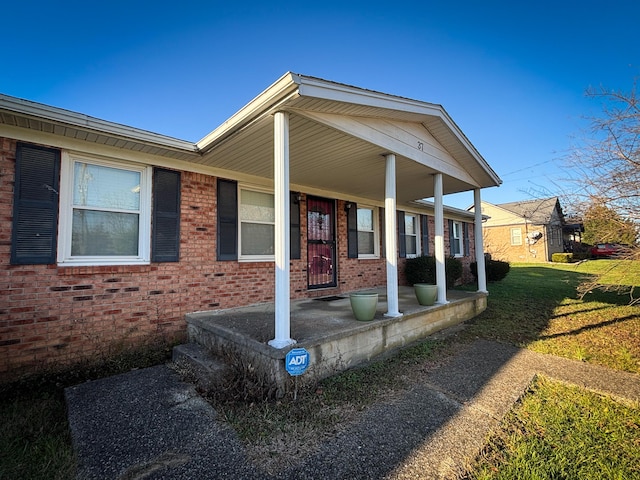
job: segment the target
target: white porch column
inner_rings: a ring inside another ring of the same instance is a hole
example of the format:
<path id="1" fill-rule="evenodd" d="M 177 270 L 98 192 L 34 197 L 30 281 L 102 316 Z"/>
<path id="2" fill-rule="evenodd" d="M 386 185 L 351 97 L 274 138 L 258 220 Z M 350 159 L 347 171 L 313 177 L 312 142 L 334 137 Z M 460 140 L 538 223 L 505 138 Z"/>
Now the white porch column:
<path id="1" fill-rule="evenodd" d="M 435 244 L 436 277 L 437 291 L 437 298 L 436 302 L 440 304 L 444 304 L 448 303 L 446 296 L 446 275 L 445 262 L 444 239 L 444 216 L 443 193 L 443 181 L 441 172 L 434 175 L 434 190 Z"/>
<path id="2" fill-rule="evenodd" d="M 396 189 L 396 168 L 395 164 L 396 158 L 394 154 L 385 154 L 386 162 L 385 187 L 385 231 L 386 253 L 387 296 L 387 312 L 384 316 L 393 317 L 401 316 L 398 307 L 398 301 L 397 240 L 397 236 Z"/>
<path id="3" fill-rule="evenodd" d="M 289 169 L 289 115 L 285 112 L 276 112 L 274 116 L 274 195 L 275 217 L 275 338 L 267 342 L 275 348 L 283 348 L 296 342 L 290 338 L 290 220 Z"/>
<path id="4" fill-rule="evenodd" d="M 486 282 L 486 271 L 483 242 L 482 214 L 481 203 L 481 191 L 479 187 L 474 190 L 474 206 L 475 218 L 474 223 L 475 253 L 477 264 L 478 292 L 488 293 Z"/>

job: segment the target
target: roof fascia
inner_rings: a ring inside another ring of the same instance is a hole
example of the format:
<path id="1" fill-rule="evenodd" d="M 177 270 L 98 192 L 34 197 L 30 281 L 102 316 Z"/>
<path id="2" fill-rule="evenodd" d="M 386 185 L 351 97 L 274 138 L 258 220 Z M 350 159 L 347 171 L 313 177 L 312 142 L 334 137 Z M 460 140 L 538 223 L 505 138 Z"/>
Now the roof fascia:
<path id="1" fill-rule="evenodd" d="M 47 121 L 83 130 L 89 130 L 100 134 L 163 147 L 182 151 L 195 152 L 196 148 L 194 143 L 116 123 L 103 120 L 83 114 L 43 104 L 5 95 L 0 93 L 0 110 L 5 110 L 14 114 L 34 119 Z"/>
<path id="2" fill-rule="evenodd" d="M 299 90 L 301 96 L 312 97 L 321 99 L 353 104 L 414 113 L 424 115 L 441 117 L 443 110 L 442 106 L 360 88 L 312 77 L 297 75 L 300 85 Z"/>
<path id="3" fill-rule="evenodd" d="M 502 210 L 502 211 L 514 216 L 521 218 L 525 221 L 527 221 L 526 217 L 523 216 L 518 213 L 503 207 L 497 204 L 493 204 L 489 202 L 482 201 L 482 203 L 485 203 L 492 206 L 493 207 Z"/>
<path id="4" fill-rule="evenodd" d="M 277 108 L 288 100 L 298 95 L 298 75 L 288 72 L 252 100 L 222 124 L 195 144 L 200 152 L 205 152 L 217 146 L 226 139 L 257 121 L 265 116 L 274 113 Z"/>
<path id="5" fill-rule="evenodd" d="M 475 213 L 449 206 L 443 204 L 443 209 L 444 213 L 454 217 L 462 218 L 466 218 L 471 220 L 475 220 Z M 426 208 L 432 211 L 435 211 L 435 203 L 431 201 L 421 199 L 411 202 L 415 205 L 419 205 L 423 208 Z"/>
<path id="6" fill-rule="evenodd" d="M 333 82 L 313 77 L 298 75 L 300 96 L 306 96 L 328 100 L 413 113 L 438 118 L 445 124 L 455 137 L 459 140 L 497 185 L 502 184 L 502 180 L 486 161 L 441 105 L 424 102 Z"/>

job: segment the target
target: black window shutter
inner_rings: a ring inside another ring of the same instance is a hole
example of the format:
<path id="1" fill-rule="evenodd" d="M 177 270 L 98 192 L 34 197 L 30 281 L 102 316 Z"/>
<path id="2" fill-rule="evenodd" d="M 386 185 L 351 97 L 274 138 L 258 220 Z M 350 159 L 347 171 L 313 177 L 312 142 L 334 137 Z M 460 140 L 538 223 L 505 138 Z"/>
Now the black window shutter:
<path id="1" fill-rule="evenodd" d="M 406 242 L 405 219 L 405 212 L 400 210 L 397 211 L 398 245 L 398 254 L 400 258 L 406 258 Z"/>
<path id="2" fill-rule="evenodd" d="M 464 252 L 464 256 L 468 256 L 470 255 L 469 234 L 469 224 L 465 222 L 464 224 L 463 222 L 463 234 Z"/>
<path id="3" fill-rule="evenodd" d="M 14 191 L 13 220 L 10 264 L 54 264 L 56 260 L 60 165 L 60 150 L 18 143 L 16 153 L 16 165 Z"/>
<path id="4" fill-rule="evenodd" d="M 154 168 L 153 181 L 153 205 L 152 258 L 153 262 L 179 262 L 180 231 L 180 194 L 181 172 L 159 168 Z"/>
<path id="5" fill-rule="evenodd" d="M 348 233 L 347 237 L 348 243 L 348 258 L 358 258 L 358 243 L 357 208 L 357 204 L 352 202 L 346 204 L 351 206 L 347 210 L 347 229 Z"/>
<path id="6" fill-rule="evenodd" d="M 428 219 L 428 215 L 420 215 L 420 221 L 421 239 L 422 255 L 426 256 L 429 255 L 429 238 Z"/>
<path id="7" fill-rule="evenodd" d="M 299 201 L 300 194 L 297 192 L 290 192 L 290 259 L 301 259 L 301 248 L 300 225 L 300 199 Z"/>
<path id="8" fill-rule="evenodd" d="M 238 199 L 237 182 L 223 179 L 218 179 L 217 184 L 217 209 L 218 213 L 217 224 L 217 260 L 224 261 L 237 260 L 238 256 L 237 249 Z"/>

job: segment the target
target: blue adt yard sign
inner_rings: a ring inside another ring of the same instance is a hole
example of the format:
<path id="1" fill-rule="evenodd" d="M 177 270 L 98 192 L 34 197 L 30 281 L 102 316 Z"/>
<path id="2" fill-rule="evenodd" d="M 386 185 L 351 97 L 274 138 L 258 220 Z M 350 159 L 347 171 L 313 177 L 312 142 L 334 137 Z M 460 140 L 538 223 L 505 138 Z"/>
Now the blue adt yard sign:
<path id="1" fill-rule="evenodd" d="M 285 360 L 285 364 L 287 372 L 292 376 L 296 376 L 301 375 L 306 371 L 309 365 L 309 360 L 310 358 L 309 353 L 306 349 L 302 348 L 296 348 L 289 351 L 286 355 Z"/>

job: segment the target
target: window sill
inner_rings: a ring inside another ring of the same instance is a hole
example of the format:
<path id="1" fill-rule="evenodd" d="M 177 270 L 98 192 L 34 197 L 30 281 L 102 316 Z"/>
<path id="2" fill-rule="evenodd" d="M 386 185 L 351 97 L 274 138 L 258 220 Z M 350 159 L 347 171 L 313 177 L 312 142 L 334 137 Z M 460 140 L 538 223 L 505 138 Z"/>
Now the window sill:
<path id="1" fill-rule="evenodd" d="M 122 266 L 133 266 L 150 265 L 150 261 L 146 259 L 132 259 L 128 260 L 122 259 L 115 259 L 93 258 L 94 259 L 80 260 L 73 260 L 59 261 L 57 265 L 59 268 L 80 267 L 99 267 Z"/>
<path id="2" fill-rule="evenodd" d="M 239 263 L 260 263 L 271 262 L 271 263 L 275 262 L 275 257 L 273 256 L 269 256 L 271 257 L 264 256 L 266 257 L 240 257 L 238 260 Z"/>

